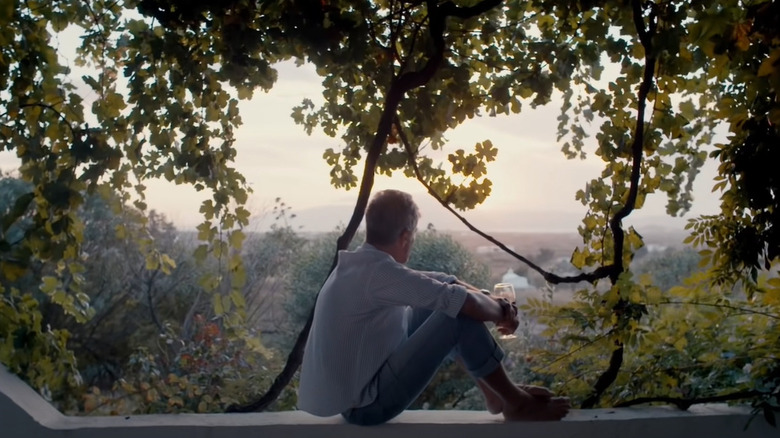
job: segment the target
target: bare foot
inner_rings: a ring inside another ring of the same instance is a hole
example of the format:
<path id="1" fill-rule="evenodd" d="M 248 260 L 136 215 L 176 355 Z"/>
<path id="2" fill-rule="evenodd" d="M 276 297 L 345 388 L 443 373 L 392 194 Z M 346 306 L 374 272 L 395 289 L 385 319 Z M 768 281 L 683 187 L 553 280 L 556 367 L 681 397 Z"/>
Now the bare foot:
<path id="1" fill-rule="evenodd" d="M 518 384 L 516 386 L 535 398 L 544 401 L 549 401 L 554 395 L 549 389 L 538 386 Z M 503 400 L 490 390 L 489 389 L 488 391 L 484 393 L 487 410 L 492 414 L 497 414 L 502 413 L 504 406 Z"/>
<path id="2" fill-rule="evenodd" d="M 506 421 L 557 421 L 566 416 L 570 408 L 570 400 L 566 397 L 552 397 L 547 401 L 543 401 L 536 397 L 527 403 L 516 406 L 504 406 L 503 414 Z"/>
<path id="3" fill-rule="evenodd" d="M 544 387 L 537 386 L 531 385 L 517 385 L 518 387 L 534 397 L 546 401 L 550 400 L 554 395 L 554 393 L 548 389 Z"/>
<path id="4" fill-rule="evenodd" d="M 491 392 L 485 394 L 485 401 L 488 412 L 492 414 L 498 414 L 502 412 L 503 408 L 503 401 L 496 394 Z"/>

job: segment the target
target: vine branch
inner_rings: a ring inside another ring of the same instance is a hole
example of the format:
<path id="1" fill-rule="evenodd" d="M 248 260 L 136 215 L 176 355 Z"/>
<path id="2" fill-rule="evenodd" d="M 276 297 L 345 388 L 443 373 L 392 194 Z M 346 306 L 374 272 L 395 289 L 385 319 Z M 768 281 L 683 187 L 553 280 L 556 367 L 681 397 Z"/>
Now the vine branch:
<path id="1" fill-rule="evenodd" d="M 82 130 L 73 127 L 73 126 L 68 120 L 66 116 L 52 105 L 38 102 L 27 102 L 19 105 L 19 109 L 29 108 L 30 107 L 37 107 L 50 110 L 68 127 L 72 134 L 74 138 L 78 138 Z"/>
<path id="2" fill-rule="evenodd" d="M 540 373 L 554 364 L 564 359 L 573 355 L 582 350 L 599 342 L 612 334 L 614 330 L 611 330 L 601 335 L 600 335 L 593 339 L 564 354 L 541 366 L 541 367 L 531 370 L 535 373 Z"/>
<path id="3" fill-rule="evenodd" d="M 642 397 L 621 402 L 615 405 L 615 407 L 626 407 L 650 403 L 664 403 L 671 404 L 682 410 L 686 410 L 691 406 L 695 404 L 716 403 L 753 398 L 762 395 L 762 392 L 755 390 L 747 390 L 733 393 L 716 396 L 697 398 L 680 398 L 664 396 L 652 397 Z"/>
<path id="4" fill-rule="evenodd" d="M 645 64 L 637 98 L 637 118 L 634 133 L 634 140 L 631 147 L 632 159 L 629 193 L 624 205 L 608 223 L 613 234 L 614 253 L 613 263 L 614 269 L 610 274 L 610 280 L 614 285 L 617 281 L 619 276 L 624 270 L 623 262 L 624 234 L 622 227 L 622 220 L 634 210 L 638 193 L 641 165 L 643 158 L 644 132 L 644 120 L 648 94 L 653 84 L 656 61 L 656 57 L 652 44 L 652 39 L 656 29 L 656 13 L 652 3 L 648 26 L 645 26 L 643 15 L 642 0 L 632 0 L 632 8 L 634 23 L 641 43 L 645 51 Z M 581 405 L 582 408 L 592 408 L 597 404 L 605 391 L 614 382 L 623 363 L 624 347 L 622 343 L 616 341 L 616 346 L 611 355 L 608 368 L 599 376 L 591 394 Z M 614 312 L 620 312 L 626 302 L 621 298 L 615 307 Z"/>
<path id="5" fill-rule="evenodd" d="M 674 301 L 665 301 L 657 303 L 659 305 L 669 304 L 676 305 L 691 305 L 711 307 L 733 310 L 735 311 L 764 316 L 776 320 L 780 320 L 780 316 L 776 315 L 766 312 L 756 310 L 744 307 L 734 306 L 725 304 L 711 303 L 694 302 Z"/>
<path id="6" fill-rule="evenodd" d="M 429 30 L 433 45 L 433 50 L 425 64 L 420 70 L 404 73 L 393 79 L 386 98 L 377 130 L 368 151 L 358 196 L 350 221 L 342 234 L 337 240 L 337 247 L 330 271 L 335 268 L 339 250 L 346 249 L 353 238 L 364 215 L 373 186 L 378 160 L 385 148 L 399 104 L 408 91 L 428 83 L 440 66 L 446 52 L 445 48 L 444 33 L 448 16 L 456 16 L 462 18 L 476 16 L 500 4 L 502 0 L 484 0 L 474 6 L 465 8 L 457 7 L 451 2 L 440 5 L 434 0 L 427 0 L 429 18 Z M 228 407 L 227 412 L 251 412 L 264 410 L 278 397 L 291 380 L 301 364 L 305 347 L 313 320 L 317 296 L 304 326 L 299 334 L 282 371 L 275 379 L 268 391 L 258 399 L 245 405 Z"/>
<path id="7" fill-rule="evenodd" d="M 396 118 L 395 122 L 399 137 L 403 145 L 408 157 L 408 161 L 414 172 L 416 178 L 426 189 L 428 193 L 467 227 L 468 229 L 489 241 L 507 253 L 519 260 L 538 273 L 547 281 L 554 284 L 571 283 L 575 283 L 585 281 L 592 283 L 599 279 L 607 277 L 614 267 L 612 266 L 603 266 L 590 273 L 582 273 L 575 276 L 567 276 L 563 277 L 547 271 L 534 263 L 522 255 L 514 251 L 508 247 L 502 242 L 478 228 L 469 221 L 454 209 L 447 200 L 438 195 L 425 180 L 420 171 L 416 161 L 416 152 L 412 150 L 409 140 L 401 126 L 400 121 Z"/>
<path id="8" fill-rule="evenodd" d="M 647 97 L 654 81 L 655 66 L 657 61 L 652 44 L 651 36 L 655 33 L 656 25 L 655 9 L 651 7 L 648 29 L 646 29 L 642 15 L 641 0 L 633 0 L 632 5 L 634 21 L 639 37 L 645 51 L 645 63 L 642 80 L 639 89 L 637 98 L 638 102 L 637 117 L 634 133 L 634 140 L 631 147 L 632 157 L 632 166 L 630 178 L 630 184 L 628 197 L 624 205 L 613 217 L 610 221 L 610 228 L 613 234 L 615 250 L 613 264 L 617 267 L 610 278 L 615 283 L 619 275 L 623 270 L 623 259 L 624 235 L 622 228 L 622 220 L 633 212 L 638 194 L 641 165 L 643 157 L 644 131 L 644 120 L 647 102 Z"/>

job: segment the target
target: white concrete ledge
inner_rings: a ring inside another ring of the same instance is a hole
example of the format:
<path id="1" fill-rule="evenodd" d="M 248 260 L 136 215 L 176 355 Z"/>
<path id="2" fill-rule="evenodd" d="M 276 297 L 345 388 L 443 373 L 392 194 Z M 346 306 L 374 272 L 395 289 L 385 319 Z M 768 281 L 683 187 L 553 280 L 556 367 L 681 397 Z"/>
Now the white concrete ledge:
<path id="1" fill-rule="evenodd" d="M 104 438 L 190 438 L 301 438 L 308 437 L 329 438 L 438 437 L 459 438 L 516 436 L 526 438 L 564 438 L 587 437 L 610 438 L 694 438 L 703 437 L 778 438 L 780 430 L 772 427 L 761 417 L 754 419 L 745 431 L 745 426 L 750 418 L 750 409 L 719 405 L 694 406 L 688 412 L 666 407 L 576 410 L 561 422 L 529 423 L 504 423 L 500 417 L 477 411 L 408 411 L 390 422 L 380 426 L 362 427 L 346 424 L 340 417 L 320 418 L 301 412 L 287 412 L 244 414 L 196 414 L 96 417 L 74 417 L 62 415 L 22 381 L 0 366 L 0 438 Z"/>

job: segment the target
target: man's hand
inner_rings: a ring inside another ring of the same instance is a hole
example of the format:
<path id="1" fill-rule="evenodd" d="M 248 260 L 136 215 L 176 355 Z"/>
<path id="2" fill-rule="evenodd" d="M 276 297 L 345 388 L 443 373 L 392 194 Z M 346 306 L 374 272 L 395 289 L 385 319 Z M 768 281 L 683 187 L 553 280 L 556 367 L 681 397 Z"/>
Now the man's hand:
<path id="1" fill-rule="evenodd" d="M 509 335 L 514 333 L 519 326 L 518 311 L 516 304 L 510 303 L 506 300 L 502 298 L 497 298 L 496 300 L 502 308 L 504 313 L 504 319 L 495 323 L 498 331 L 502 335 Z"/>
<path id="2" fill-rule="evenodd" d="M 497 298 L 490 295 L 489 291 L 481 290 L 472 290 L 467 288 L 468 293 L 465 301 L 458 315 L 466 316 L 479 321 L 487 321 L 495 323 L 500 330 L 506 330 L 506 333 L 511 333 L 515 331 L 519 325 L 517 318 L 517 306 L 502 298 Z"/>

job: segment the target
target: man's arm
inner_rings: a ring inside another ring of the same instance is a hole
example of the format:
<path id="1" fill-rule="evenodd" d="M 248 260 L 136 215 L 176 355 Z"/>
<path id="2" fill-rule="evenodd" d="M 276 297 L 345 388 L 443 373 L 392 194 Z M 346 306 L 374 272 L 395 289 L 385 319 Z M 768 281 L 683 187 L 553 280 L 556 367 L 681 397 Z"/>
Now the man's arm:
<path id="1" fill-rule="evenodd" d="M 465 287 L 469 293 L 459 315 L 466 316 L 476 320 L 493 322 L 498 325 L 501 332 L 513 333 L 519 324 L 517 320 L 517 309 L 512 302 L 509 306 L 505 300 L 498 300 L 489 295 L 485 290 L 476 287 L 461 280 L 457 280 L 453 283 Z"/>
<path id="2" fill-rule="evenodd" d="M 459 284 L 457 277 L 453 275 L 444 273 L 436 271 L 416 271 L 430 278 L 432 278 L 443 283 L 452 284 Z"/>
<path id="3" fill-rule="evenodd" d="M 507 301 L 502 299 L 498 300 L 477 290 L 467 288 L 468 294 L 459 314 L 480 321 L 490 321 L 495 323 L 502 334 L 509 334 L 514 332 L 520 324 L 517 318 L 517 308 Z"/>
<path id="4" fill-rule="evenodd" d="M 460 285 L 464 287 L 471 292 L 482 292 L 482 289 L 480 289 L 459 279 L 456 278 L 453 284 L 457 284 Z"/>
<path id="5" fill-rule="evenodd" d="M 498 301 L 485 294 L 470 289 L 465 301 L 460 311 L 459 315 L 466 316 L 473 319 L 481 321 L 488 321 L 498 323 L 504 321 L 507 317 L 507 313 Z"/>
<path id="6" fill-rule="evenodd" d="M 502 334 L 509 334 L 514 332 L 520 324 L 517 318 L 517 308 L 513 305 L 504 300 L 497 300 L 484 291 L 451 275 L 438 272 L 426 271 L 416 271 L 422 274 L 440 281 L 464 287 L 468 293 L 459 314 L 477 320 L 494 322 Z"/>

